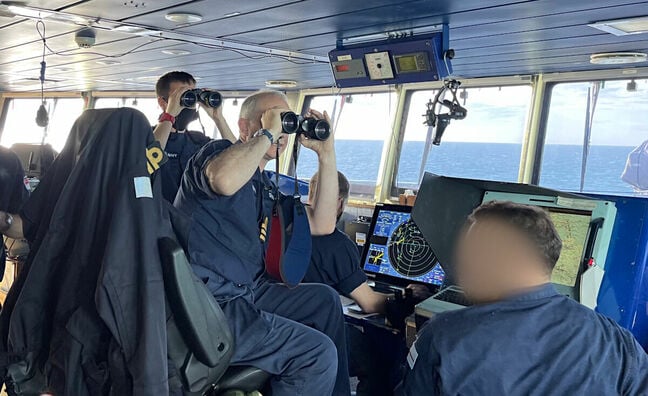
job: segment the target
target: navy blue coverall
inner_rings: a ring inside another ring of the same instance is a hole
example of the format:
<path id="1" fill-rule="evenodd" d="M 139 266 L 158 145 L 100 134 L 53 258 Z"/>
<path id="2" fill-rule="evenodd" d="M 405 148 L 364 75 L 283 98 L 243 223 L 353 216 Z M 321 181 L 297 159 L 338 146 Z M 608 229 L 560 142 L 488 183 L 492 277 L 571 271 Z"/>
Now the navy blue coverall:
<path id="1" fill-rule="evenodd" d="M 550 283 L 531 291 L 503 301 L 440 314 L 427 323 L 408 355 L 409 371 L 398 394 L 403 395 L 599 395 L 648 395 L 648 356 L 631 334 L 613 321 L 558 293 Z"/>
<path id="2" fill-rule="evenodd" d="M 265 235 L 270 235 L 270 229 L 265 233 L 260 231 L 269 226 L 273 206 L 272 183 L 266 175 L 257 170 L 251 180 L 232 196 L 222 196 L 212 192 L 205 174 L 205 169 L 209 161 L 232 145 L 228 140 L 210 141 L 189 161 L 174 205 L 192 218 L 189 234 L 189 254 L 194 271 L 206 284 L 219 303 L 228 318 L 236 342 L 233 364 L 248 365 L 262 369 L 276 376 L 272 383 L 273 395 L 350 395 L 343 313 L 337 292 L 325 285 L 304 284 L 292 289 L 270 280 L 264 272 Z"/>

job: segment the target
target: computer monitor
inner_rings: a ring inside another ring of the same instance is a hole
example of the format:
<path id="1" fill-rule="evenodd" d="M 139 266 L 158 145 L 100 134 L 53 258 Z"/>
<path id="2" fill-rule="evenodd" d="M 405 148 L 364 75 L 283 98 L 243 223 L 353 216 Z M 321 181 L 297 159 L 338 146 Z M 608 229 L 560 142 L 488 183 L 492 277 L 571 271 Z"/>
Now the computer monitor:
<path id="1" fill-rule="evenodd" d="M 424 238 L 421 232 L 411 218 L 411 206 L 377 204 L 375 208 L 362 258 L 362 264 L 364 271 L 373 276 L 378 280 L 399 285 L 405 285 L 413 282 L 417 282 L 440 287 L 445 281 L 445 273 L 434 252 Z"/>
<path id="2" fill-rule="evenodd" d="M 591 215 L 591 211 L 566 210 L 562 210 L 554 208 L 545 208 L 548 212 L 559 234 L 563 244 L 561 254 L 552 274 L 552 283 L 569 287 L 575 287 L 577 283 L 584 257 L 584 252 L 590 227 Z"/>

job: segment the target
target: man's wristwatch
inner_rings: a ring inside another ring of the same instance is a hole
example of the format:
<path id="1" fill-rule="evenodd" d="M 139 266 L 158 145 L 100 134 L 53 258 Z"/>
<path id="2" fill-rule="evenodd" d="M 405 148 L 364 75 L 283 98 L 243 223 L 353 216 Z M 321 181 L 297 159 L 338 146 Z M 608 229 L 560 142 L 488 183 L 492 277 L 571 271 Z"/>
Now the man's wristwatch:
<path id="1" fill-rule="evenodd" d="M 269 130 L 265 129 L 260 129 L 255 135 L 255 137 L 262 136 L 266 136 L 269 140 L 272 145 L 274 142 L 274 138 L 272 134 Z"/>
<path id="2" fill-rule="evenodd" d="M 165 112 L 159 117 L 158 122 L 161 123 L 167 121 L 171 122 L 171 124 L 174 124 L 175 122 L 175 117 L 172 115 L 166 112 Z"/>
<path id="3" fill-rule="evenodd" d="M 0 224 L 0 233 L 3 233 L 10 229 L 13 222 L 13 216 L 9 213 L 7 213 L 5 212 L 4 224 Z"/>

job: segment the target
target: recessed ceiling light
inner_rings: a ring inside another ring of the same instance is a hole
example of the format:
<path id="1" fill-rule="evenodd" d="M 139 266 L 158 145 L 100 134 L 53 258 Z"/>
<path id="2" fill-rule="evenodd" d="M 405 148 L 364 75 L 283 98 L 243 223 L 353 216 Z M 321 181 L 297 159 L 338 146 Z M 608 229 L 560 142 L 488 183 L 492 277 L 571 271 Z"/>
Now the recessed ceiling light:
<path id="1" fill-rule="evenodd" d="M 265 81 L 265 86 L 269 88 L 294 88 L 297 86 L 297 82 L 293 80 L 269 80 Z"/>
<path id="2" fill-rule="evenodd" d="M 203 20 L 202 16 L 198 14 L 192 13 L 176 12 L 178 13 L 170 13 L 165 15 L 165 19 L 174 22 L 178 24 L 188 24 L 195 23 L 199 22 Z"/>
<path id="3" fill-rule="evenodd" d="M 236 16 L 238 16 L 242 13 L 237 11 L 235 12 L 231 12 L 224 15 L 225 18 L 233 17 Z"/>
<path id="4" fill-rule="evenodd" d="M 648 33 L 648 16 L 641 16 L 643 17 L 629 18 L 616 20 L 596 22 L 588 25 L 605 32 L 620 36 L 645 33 Z"/>
<path id="5" fill-rule="evenodd" d="M 163 54 L 172 55 L 188 55 L 192 53 L 191 51 L 180 49 L 165 49 L 161 51 Z"/>
<path id="6" fill-rule="evenodd" d="M 613 53 L 606 53 L 592 54 L 590 58 L 590 63 L 594 64 L 607 65 L 613 65 L 634 63 L 645 62 L 648 60 L 648 56 L 646 53 L 636 52 L 617 52 Z"/>
<path id="7" fill-rule="evenodd" d="M 121 64 L 121 62 L 116 60 L 100 60 L 96 61 L 97 64 L 106 65 L 114 65 Z"/>

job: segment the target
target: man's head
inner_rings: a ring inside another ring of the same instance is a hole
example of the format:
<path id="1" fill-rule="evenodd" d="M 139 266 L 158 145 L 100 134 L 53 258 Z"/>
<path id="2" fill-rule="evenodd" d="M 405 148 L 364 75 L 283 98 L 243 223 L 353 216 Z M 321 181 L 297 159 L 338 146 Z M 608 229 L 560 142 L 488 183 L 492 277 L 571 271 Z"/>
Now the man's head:
<path id="1" fill-rule="evenodd" d="M 262 129 L 261 117 L 264 112 L 271 109 L 289 109 L 286 96 L 282 93 L 277 91 L 259 91 L 247 97 L 241 105 L 239 120 L 238 122 L 241 141 L 245 142 L 252 138 L 256 132 Z M 276 146 L 272 145 L 266 154 L 266 159 L 276 159 Z M 281 144 L 281 152 L 285 151 L 286 144 Z"/>
<path id="2" fill-rule="evenodd" d="M 194 77 L 188 73 L 180 71 L 173 71 L 165 74 L 159 78 L 156 84 L 156 93 L 159 105 L 163 112 L 166 110 L 168 100 L 170 93 L 177 89 L 184 88 L 191 89 L 195 88 L 196 81 Z"/>
<path id="3" fill-rule="evenodd" d="M 338 206 L 337 217 L 339 222 L 340 217 L 344 212 L 349 196 L 350 192 L 350 184 L 347 178 L 342 172 L 338 171 L 338 183 L 339 187 Z M 309 202 L 312 203 L 316 197 L 319 179 L 319 172 L 316 172 L 311 178 L 309 186 Z"/>
<path id="4" fill-rule="evenodd" d="M 458 243 L 456 257 L 456 274 L 459 285 L 463 287 L 467 295 L 476 303 L 497 301 L 519 291 L 549 282 L 551 278 L 551 273 L 560 255 L 562 244 L 560 237 L 548 213 L 539 207 L 503 202 L 494 201 L 486 203 L 475 209 L 468 218 Z"/>

